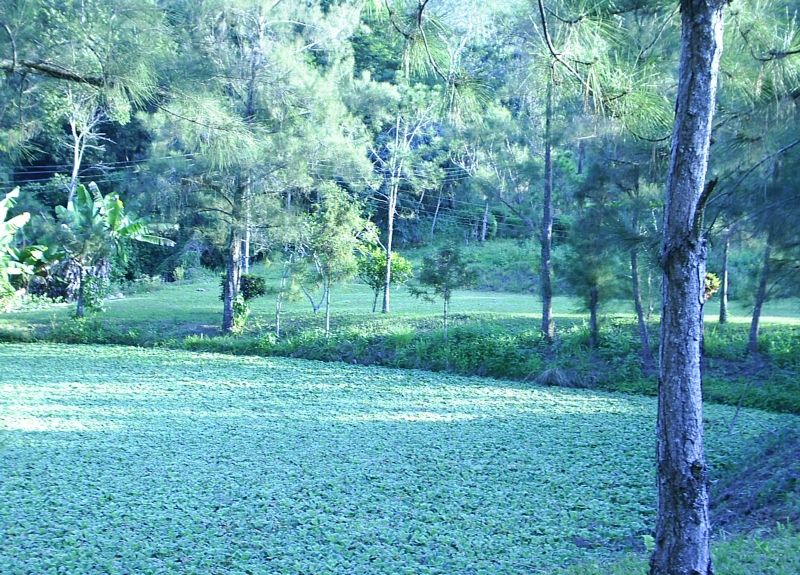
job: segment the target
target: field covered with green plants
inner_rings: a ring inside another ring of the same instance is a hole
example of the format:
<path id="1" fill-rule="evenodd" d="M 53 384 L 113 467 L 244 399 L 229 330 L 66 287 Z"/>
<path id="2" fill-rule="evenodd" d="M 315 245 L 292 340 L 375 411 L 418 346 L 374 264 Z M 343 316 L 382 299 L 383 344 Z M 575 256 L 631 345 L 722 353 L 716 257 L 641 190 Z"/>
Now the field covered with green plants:
<path id="1" fill-rule="evenodd" d="M 640 573 L 654 520 L 653 445 L 656 401 L 649 397 L 547 387 L 489 379 L 278 358 L 241 357 L 158 349 L 37 344 L 4 344 L 0 346 L 0 534 L 0 572 L 9 575 L 27 573 L 551 573 L 563 567 L 575 572 Z M 734 408 L 710 404 L 706 408 L 707 451 L 713 482 L 726 478 L 764 433 L 798 424 L 796 416 L 746 409 L 729 435 Z M 726 573 L 797 573 L 800 537 L 788 523 L 776 540 L 738 539 L 718 542 L 715 551 Z"/>

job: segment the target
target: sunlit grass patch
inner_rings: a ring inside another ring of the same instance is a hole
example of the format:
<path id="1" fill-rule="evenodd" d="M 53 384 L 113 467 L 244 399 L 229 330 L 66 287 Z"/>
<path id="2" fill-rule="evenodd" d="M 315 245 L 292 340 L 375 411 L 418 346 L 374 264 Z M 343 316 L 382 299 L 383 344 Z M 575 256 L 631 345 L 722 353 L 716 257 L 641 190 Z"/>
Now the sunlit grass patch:
<path id="1" fill-rule="evenodd" d="M 50 569 L 78 573 L 485 573 L 547 572 L 576 563 L 612 560 L 625 550 L 637 549 L 654 523 L 653 439 L 655 408 L 653 399 L 503 383 L 492 380 L 291 360 L 107 347 L 3 344 L 0 349 L 0 494 L 0 573 L 47 573 Z M 709 458 L 713 471 L 736 454 L 743 440 L 790 420 L 790 416 L 751 412 L 737 424 L 738 436 L 726 435 L 733 410 L 710 405 L 706 412 Z"/>

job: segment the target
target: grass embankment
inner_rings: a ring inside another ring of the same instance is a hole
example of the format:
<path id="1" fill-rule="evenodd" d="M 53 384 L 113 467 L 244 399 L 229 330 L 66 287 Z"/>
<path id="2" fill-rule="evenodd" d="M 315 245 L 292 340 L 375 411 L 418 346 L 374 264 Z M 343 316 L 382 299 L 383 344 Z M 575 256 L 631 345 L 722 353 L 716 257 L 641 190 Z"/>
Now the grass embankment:
<path id="1" fill-rule="evenodd" d="M 557 297 L 554 304 L 559 337 L 555 345 L 546 345 L 539 334 L 540 303 L 533 295 L 464 291 L 454 294 L 448 342 L 444 342 L 440 306 L 412 298 L 402 289 L 392 293 L 392 314 L 371 313 L 373 295 L 367 287 L 353 283 L 336 287 L 333 293 L 332 338 L 325 340 L 322 314 L 313 314 L 306 299 L 286 303 L 280 338 L 275 336 L 274 296 L 254 300 L 252 313 L 243 334 L 232 336 L 220 335 L 221 307 L 216 280 L 202 282 L 163 286 L 155 291 L 106 302 L 107 312 L 79 321 L 70 318 L 71 306 L 0 315 L 0 340 L 75 343 L 106 343 L 152 347 L 159 346 L 245 355 L 280 356 L 479 375 L 564 386 L 655 395 L 655 374 L 643 372 L 635 317 L 626 302 L 612 302 L 604 307 L 599 348 L 589 351 L 586 316 L 578 301 Z M 745 353 L 749 320 L 746 309 L 732 305 L 730 323 L 721 327 L 709 316 L 705 338 L 704 394 L 708 401 L 800 414 L 800 307 L 797 300 L 769 303 L 763 321 L 760 358 L 751 358 Z M 657 345 L 657 322 L 653 320 L 650 326 L 652 344 Z"/>
<path id="2" fill-rule="evenodd" d="M 294 360 L 110 347 L 0 344 L 0 534 L 0 572 L 10 575 L 26 573 L 312 573 L 514 574 L 519 573 L 644 574 L 647 539 L 654 523 L 653 431 L 656 411 L 654 398 L 581 390 L 557 389 L 517 382 Z M 798 417 L 746 409 L 733 435 L 727 433 L 735 408 L 710 404 L 706 411 L 706 448 L 713 484 L 745 497 L 740 484 L 722 482 L 745 460 L 753 464 L 765 431 L 796 428 Z M 720 534 L 712 546 L 720 575 L 796 574 L 800 568 L 800 535 L 786 520 L 770 540 L 757 533 L 741 537 Z M 797 517 L 798 501 L 786 501 L 788 517 Z M 728 511 L 739 503 L 728 497 Z"/>

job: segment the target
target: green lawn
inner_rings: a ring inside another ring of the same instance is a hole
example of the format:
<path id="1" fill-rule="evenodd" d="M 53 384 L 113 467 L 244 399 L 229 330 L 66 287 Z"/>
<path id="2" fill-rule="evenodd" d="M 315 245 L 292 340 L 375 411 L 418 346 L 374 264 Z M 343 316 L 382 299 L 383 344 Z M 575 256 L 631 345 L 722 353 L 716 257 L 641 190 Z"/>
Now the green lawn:
<path id="1" fill-rule="evenodd" d="M 643 551 L 643 538 L 654 525 L 653 433 L 656 403 L 650 398 L 527 386 L 485 379 L 274 358 L 241 357 L 113 347 L 4 344 L 0 350 L 0 574 L 57 573 L 389 573 L 494 574 L 547 573 L 572 565 L 611 565 L 627 551 Z M 734 409 L 710 404 L 706 409 L 707 451 L 713 478 L 735 459 L 743 445 L 765 431 L 797 421 L 797 417 L 752 411 L 739 419 L 736 436 L 726 434 Z"/>
<path id="2" fill-rule="evenodd" d="M 97 317 L 134 329 L 145 326 L 158 332 L 158 337 L 181 336 L 187 333 L 217 333 L 222 322 L 222 307 L 217 279 L 208 279 L 184 284 L 164 284 L 155 292 L 129 295 L 122 299 L 105 301 L 106 312 Z M 392 292 L 392 315 L 372 314 L 373 292 L 361 283 L 347 283 L 335 287 L 332 293 L 333 331 L 345 330 L 353 324 L 368 321 L 389 325 L 396 322 L 424 318 L 440 323 L 441 302 L 432 303 L 411 297 L 406 289 L 400 288 Z M 541 319 L 541 300 L 533 295 L 460 290 L 455 292 L 451 304 L 451 311 L 457 324 L 459 314 L 495 316 L 537 327 Z M 0 314 L 0 332 L 43 330 L 67 321 L 74 313 L 74 303 L 30 311 Z M 769 302 L 765 305 L 763 325 L 800 326 L 800 299 Z M 578 299 L 557 296 L 554 300 L 554 312 L 558 327 L 563 330 L 587 322 L 587 313 Z M 275 295 L 269 295 L 252 301 L 249 331 L 274 329 Z M 314 315 L 307 298 L 284 302 L 284 323 L 300 322 L 305 326 L 317 324 L 321 327 L 324 321 L 322 314 Z M 630 302 L 613 300 L 606 303 L 601 309 L 606 319 L 621 318 L 634 322 L 634 311 Z M 732 325 L 743 327 L 750 322 L 750 310 L 743 303 L 731 302 L 729 321 Z M 707 325 L 716 325 L 717 301 L 712 300 L 707 309 Z M 651 322 L 657 323 L 657 305 Z"/>

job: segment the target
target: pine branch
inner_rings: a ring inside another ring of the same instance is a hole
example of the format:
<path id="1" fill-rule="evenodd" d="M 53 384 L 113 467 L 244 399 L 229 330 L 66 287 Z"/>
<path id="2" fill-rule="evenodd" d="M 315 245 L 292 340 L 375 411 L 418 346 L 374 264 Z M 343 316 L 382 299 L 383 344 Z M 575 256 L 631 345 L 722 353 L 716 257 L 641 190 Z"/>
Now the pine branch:
<path id="1" fill-rule="evenodd" d="M 17 64 L 18 57 L 17 52 L 16 42 L 14 36 L 9 27 L 4 21 L 0 20 L 0 24 L 5 30 L 9 37 L 12 48 L 12 60 L 11 67 L 9 73 L 14 74 Z"/>
<path id="2" fill-rule="evenodd" d="M 104 78 L 100 76 L 86 75 L 64 68 L 57 64 L 41 61 L 16 60 L 16 52 L 15 58 L 11 60 L 6 59 L 0 60 L 0 70 L 4 70 L 8 73 L 13 73 L 16 68 L 21 68 L 30 73 L 92 86 L 102 88 L 109 86 L 109 82 Z"/>

